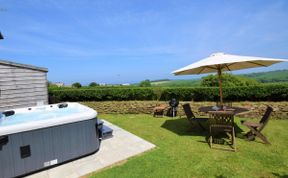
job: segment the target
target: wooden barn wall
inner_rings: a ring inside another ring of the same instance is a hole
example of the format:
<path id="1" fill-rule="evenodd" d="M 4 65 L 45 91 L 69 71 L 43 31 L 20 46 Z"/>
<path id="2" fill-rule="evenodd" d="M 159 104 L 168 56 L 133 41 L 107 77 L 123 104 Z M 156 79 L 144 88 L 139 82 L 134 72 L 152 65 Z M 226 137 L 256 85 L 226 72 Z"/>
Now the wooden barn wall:
<path id="1" fill-rule="evenodd" d="M 39 102 L 44 102 L 44 104 L 48 104 L 47 76 L 47 73 L 41 71 L 18 67 L 5 65 L 0 64 L 0 111 L 1 111 L 13 108 L 17 108 L 35 106 Z"/>

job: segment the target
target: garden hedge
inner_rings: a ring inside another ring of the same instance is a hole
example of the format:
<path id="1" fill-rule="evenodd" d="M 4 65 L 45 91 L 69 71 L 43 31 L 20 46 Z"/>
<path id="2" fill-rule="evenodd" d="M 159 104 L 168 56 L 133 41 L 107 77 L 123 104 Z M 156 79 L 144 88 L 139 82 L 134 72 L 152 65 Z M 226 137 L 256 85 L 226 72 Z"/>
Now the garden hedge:
<path id="1" fill-rule="evenodd" d="M 169 100 L 174 97 L 179 100 L 190 101 L 192 100 L 197 101 L 215 101 L 219 100 L 219 89 L 216 87 L 166 87 L 160 88 L 148 87 L 142 88 L 144 87 L 114 87 L 116 88 L 110 87 L 105 88 L 101 87 L 96 88 L 76 89 L 49 89 L 49 94 L 50 102 L 75 101 L 108 101 L 139 100 L 157 100 L 158 97 L 161 100 Z M 224 100 L 229 101 L 288 101 L 288 84 L 266 84 L 264 85 L 255 86 L 237 87 L 228 87 L 223 89 Z"/>

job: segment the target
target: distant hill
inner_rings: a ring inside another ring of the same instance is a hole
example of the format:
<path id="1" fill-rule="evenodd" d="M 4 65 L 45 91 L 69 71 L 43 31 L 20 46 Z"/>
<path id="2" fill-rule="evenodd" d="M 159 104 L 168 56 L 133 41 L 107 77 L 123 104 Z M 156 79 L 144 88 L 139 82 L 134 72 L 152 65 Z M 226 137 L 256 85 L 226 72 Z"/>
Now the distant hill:
<path id="1" fill-rule="evenodd" d="M 257 73 L 243 74 L 239 76 L 244 76 L 250 78 L 256 79 L 258 81 L 262 83 L 267 83 L 284 82 L 288 82 L 288 70 L 275 70 L 277 71 L 261 72 Z M 188 87 L 186 86 L 195 87 L 200 86 L 201 80 L 202 79 L 196 80 L 178 80 L 160 79 L 162 80 L 157 80 L 151 81 L 152 86 L 174 87 Z"/>
<path id="2" fill-rule="evenodd" d="M 170 79 L 160 79 L 156 80 L 151 80 L 151 82 L 157 82 L 170 81 Z"/>
<path id="3" fill-rule="evenodd" d="M 258 81 L 263 83 L 267 83 L 282 82 L 288 82 L 288 70 L 275 70 L 277 71 L 262 72 L 247 74 L 241 76 L 243 76 L 256 79 Z"/>

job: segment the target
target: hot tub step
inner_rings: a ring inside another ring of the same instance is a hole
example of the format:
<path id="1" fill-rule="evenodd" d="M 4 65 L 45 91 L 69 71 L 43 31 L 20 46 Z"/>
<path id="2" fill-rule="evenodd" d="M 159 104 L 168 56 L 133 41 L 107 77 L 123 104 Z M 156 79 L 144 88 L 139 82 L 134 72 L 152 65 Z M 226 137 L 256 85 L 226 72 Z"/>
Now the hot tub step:
<path id="1" fill-rule="evenodd" d="M 101 138 L 102 140 L 110 138 L 113 136 L 113 129 L 109 128 L 108 126 L 104 125 L 104 123 L 99 117 L 97 120 L 97 129 L 100 130 L 101 136 Z"/>
<path id="2" fill-rule="evenodd" d="M 110 138 L 113 136 L 113 130 L 107 126 L 103 125 L 102 130 L 102 140 Z"/>

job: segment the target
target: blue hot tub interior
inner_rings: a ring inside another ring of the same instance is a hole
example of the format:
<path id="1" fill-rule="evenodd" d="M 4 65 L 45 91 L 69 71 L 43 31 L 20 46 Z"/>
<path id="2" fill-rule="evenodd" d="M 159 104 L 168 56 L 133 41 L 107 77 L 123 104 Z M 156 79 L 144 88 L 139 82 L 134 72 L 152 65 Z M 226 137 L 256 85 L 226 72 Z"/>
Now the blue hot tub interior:
<path id="1" fill-rule="evenodd" d="M 16 124 L 20 124 L 29 122 L 43 120 L 56 118 L 69 115 L 78 114 L 84 111 L 85 111 L 85 109 L 71 106 L 60 108 L 54 105 L 53 107 L 52 105 L 47 108 L 47 106 L 45 107 L 32 108 L 32 109 L 27 108 L 27 112 L 24 112 L 16 113 L 10 116 L 4 116 L 6 115 L 0 113 L 0 127 L 3 126 L 7 126 Z"/>

